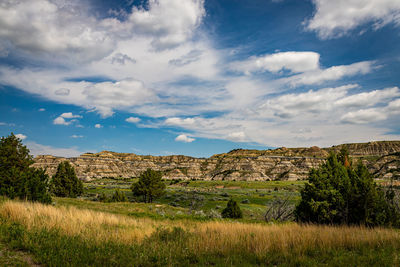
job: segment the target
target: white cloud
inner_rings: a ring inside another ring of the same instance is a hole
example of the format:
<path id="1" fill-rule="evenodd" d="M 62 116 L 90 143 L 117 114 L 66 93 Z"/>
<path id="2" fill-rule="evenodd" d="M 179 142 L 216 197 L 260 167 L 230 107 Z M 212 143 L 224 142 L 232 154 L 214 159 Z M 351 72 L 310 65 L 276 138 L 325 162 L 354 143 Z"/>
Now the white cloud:
<path id="1" fill-rule="evenodd" d="M 100 124 L 95 124 L 95 128 L 98 128 L 99 129 L 104 127 Z"/>
<path id="2" fill-rule="evenodd" d="M 228 135 L 228 139 L 235 141 L 245 141 L 246 136 L 244 132 L 233 132 Z"/>
<path id="3" fill-rule="evenodd" d="M 141 8 L 133 8 L 132 14 L 130 15 L 129 20 L 133 25 L 133 30 L 139 34 L 150 35 L 154 38 L 151 44 L 157 49 L 162 49 L 174 47 L 186 41 L 192 35 L 194 30 L 199 26 L 205 13 L 204 4 L 204 0 L 190 0 L 186 1 L 176 0 L 149 0 L 148 7 L 147 9 Z"/>
<path id="4" fill-rule="evenodd" d="M 43 112 L 47 110 L 45 108 L 41 108 L 37 110 L 40 112 Z"/>
<path id="5" fill-rule="evenodd" d="M 248 60 L 237 62 L 232 63 L 231 68 L 234 70 L 243 71 L 241 72 L 247 73 L 259 71 L 267 71 L 275 73 L 284 70 L 288 70 L 295 73 L 308 71 L 315 70 L 319 68 L 319 62 L 320 54 L 313 52 L 300 52 L 290 51 L 288 52 L 281 52 L 258 57 L 250 57 Z"/>
<path id="6" fill-rule="evenodd" d="M 341 99 L 346 96 L 349 89 L 355 88 L 359 85 L 353 84 L 348 85 L 335 88 L 326 88 L 315 91 L 313 90 L 303 93 L 299 93 L 285 94 L 272 99 L 265 101 L 267 102 L 260 107 L 264 112 L 268 112 L 273 111 L 274 116 L 282 118 L 290 118 L 305 112 L 310 112 L 312 113 L 321 112 L 332 109 L 334 104 L 335 100 Z"/>
<path id="7" fill-rule="evenodd" d="M 88 105 L 93 107 L 104 117 L 112 116 L 114 108 L 122 108 L 149 103 L 158 99 L 157 95 L 150 89 L 146 88 L 143 82 L 133 79 L 126 79 L 118 82 L 105 82 L 93 84 L 89 84 L 84 88 L 83 93 L 87 98 Z"/>
<path id="8" fill-rule="evenodd" d="M 395 100 L 391 101 L 385 106 L 378 107 L 367 109 L 362 109 L 354 111 L 349 112 L 345 114 L 341 117 L 341 120 L 346 123 L 357 124 L 364 124 L 383 121 L 393 116 L 398 116 L 400 113 L 400 98 Z"/>
<path id="9" fill-rule="evenodd" d="M 114 45 L 113 41 L 104 29 L 98 26 L 98 21 L 87 13 L 87 7 L 83 6 L 81 1 L 71 1 L 67 2 L 42 0 L 32 0 L 28 1 L 4 1 L 0 7 L 0 38 L 7 41 L 14 47 L 20 51 L 32 55 L 36 53 L 52 54 L 56 54 L 58 58 L 72 59 L 76 61 L 86 61 L 101 58 L 110 53 Z"/>
<path id="10" fill-rule="evenodd" d="M 53 124 L 58 125 L 66 125 L 66 126 L 70 125 L 75 122 L 77 122 L 79 121 L 75 119 L 78 118 L 82 118 L 82 116 L 80 115 L 75 115 L 71 112 L 66 112 L 68 113 L 63 113 L 58 117 L 53 120 Z M 67 119 L 69 120 L 66 120 Z"/>
<path id="11" fill-rule="evenodd" d="M 381 90 L 374 90 L 370 92 L 365 92 L 349 96 L 336 101 L 335 105 L 350 107 L 361 107 L 370 106 L 374 105 L 383 101 L 389 100 L 400 96 L 400 91 L 398 87 L 394 87 L 392 88 L 388 88 Z"/>
<path id="12" fill-rule="evenodd" d="M 349 31 L 369 22 L 373 22 L 375 30 L 389 23 L 393 23 L 398 26 L 400 25 L 400 1 L 396 0 L 337 0 L 333 1 L 329 0 L 313 0 L 316 7 L 316 11 L 313 17 L 307 23 L 307 29 L 312 30 L 317 32 L 319 37 L 323 39 L 339 37 L 349 32 Z"/>
<path id="13" fill-rule="evenodd" d="M 83 117 L 79 115 L 75 115 L 71 112 L 66 112 L 68 113 L 62 113 L 60 116 L 60 117 L 68 119 L 77 118 L 81 118 Z"/>
<path id="14" fill-rule="evenodd" d="M 53 124 L 58 125 L 70 125 L 71 123 L 70 121 L 66 122 L 64 118 L 60 116 L 53 120 Z"/>
<path id="15" fill-rule="evenodd" d="M 187 118 L 183 119 L 175 117 L 171 118 L 168 118 L 165 120 L 165 124 L 168 125 L 180 126 L 184 126 L 193 125 L 195 123 L 195 119 L 193 118 Z"/>
<path id="16" fill-rule="evenodd" d="M 31 153 L 35 156 L 42 155 L 50 155 L 64 157 L 76 157 L 82 154 L 84 153 L 80 151 L 75 147 L 67 148 L 52 147 L 52 146 L 43 145 L 33 142 L 27 142 L 26 144 Z"/>
<path id="17" fill-rule="evenodd" d="M 134 117 L 130 117 L 128 118 L 124 121 L 131 123 L 138 123 L 140 120 L 140 118 Z"/>
<path id="18" fill-rule="evenodd" d="M 73 134 L 75 135 L 71 135 L 71 138 L 77 139 L 78 138 L 82 138 L 85 136 L 81 135 L 77 135 Z"/>
<path id="19" fill-rule="evenodd" d="M 20 139 L 23 140 L 27 138 L 27 136 L 23 134 L 16 134 L 15 136 Z"/>
<path id="20" fill-rule="evenodd" d="M 303 85 L 321 84 L 327 81 L 334 81 L 339 80 L 343 78 L 361 74 L 364 75 L 369 73 L 373 70 L 374 66 L 374 61 L 364 61 L 362 62 L 355 63 L 348 65 L 335 66 L 325 69 L 320 69 L 303 73 L 289 77 L 284 79 L 284 81 L 289 82 L 292 86 Z"/>
<path id="21" fill-rule="evenodd" d="M 191 142 L 195 141 L 195 139 L 187 136 L 188 135 L 182 134 L 180 135 L 178 135 L 175 139 L 175 141 L 183 142 L 187 143 L 191 143 Z"/>

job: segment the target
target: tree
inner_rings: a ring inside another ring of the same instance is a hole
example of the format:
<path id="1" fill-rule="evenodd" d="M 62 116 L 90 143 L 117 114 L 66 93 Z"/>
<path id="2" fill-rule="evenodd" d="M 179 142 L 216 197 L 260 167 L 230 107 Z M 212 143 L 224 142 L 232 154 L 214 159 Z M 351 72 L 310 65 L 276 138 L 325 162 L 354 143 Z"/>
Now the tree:
<path id="1" fill-rule="evenodd" d="M 21 140 L 12 133 L 7 137 L 2 137 L 0 141 L 0 194 L 8 197 L 12 199 L 17 198 L 33 201 L 39 201 L 45 203 L 51 203 L 51 198 L 49 194 L 49 180 L 44 170 L 34 169 L 29 166 L 34 163 L 32 157 L 29 153 L 29 150 L 22 144 Z"/>
<path id="2" fill-rule="evenodd" d="M 242 218 L 243 216 L 242 212 L 239 206 L 235 200 L 231 199 L 230 199 L 227 204 L 226 208 L 222 210 L 221 216 L 224 218 Z"/>
<path id="3" fill-rule="evenodd" d="M 124 192 L 122 192 L 118 189 L 116 189 L 113 195 L 110 200 L 110 202 L 126 202 L 127 200 L 127 198 Z"/>
<path id="4" fill-rule="evenodd" d="M 143 198 L 143 202 L 148 203 L 152 203 L 153 199 L 161 196 L 165 193 L 165 184 L 161 180 L 162 176 L 162 172 L 151 170 L 153 169 L 148 169 L 140 175 L 138 182 L 133 184 L 131 188 L 134 196 L 138 196 Z"/>
<path id="5" fill-rule="evenodd" d="M 312 169 L 309 174 L 309 181 L 301 192 L 301 200 L 295 211 L 295 216 L 298 221 L 325 224 L 360 224 L 369 226 L 386 225 L 398 225 L 398 218 L 396 210 L 389 203 L 389 199 L 382 189 L 377 186 L 367 168 L 359 161 L 355 168 L 349 159 L 347 150 L 342 150 L 338 156 L 332 152 L 327 159 L 328 160 L 317 169 Z"/>
<path id="6" fill-rule="evenodd" d="M 77 197 L 83 193 L 83 183 L 77 177 L 74 169 L 67 160 L 59 164 L 57 170 L 56 174 L 52 177 L 52 190 L 55 195 L 61 197 Z"/>

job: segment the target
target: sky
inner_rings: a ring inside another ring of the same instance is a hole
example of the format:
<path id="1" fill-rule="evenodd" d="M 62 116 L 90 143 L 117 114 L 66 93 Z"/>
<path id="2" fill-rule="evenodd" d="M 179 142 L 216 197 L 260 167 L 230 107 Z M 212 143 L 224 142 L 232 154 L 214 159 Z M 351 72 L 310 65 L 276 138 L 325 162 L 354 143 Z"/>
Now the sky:
<path id="1" fill-rule="evenodd" d="M 7 136 L 12 132 L 18 136 L 34 155 L 44 154 L 71 157 L 87 152 L 107 150 L 145 155 L 162 155 L 181 154 L 198 157 L 207 157 L 237 148 L 260 149 L 313 146 L 328 147 L 342 143 L 400 139 L 400 0 L 394 0 L 246 0 L 3 0 L 0 3 L 0 136 Z"/>

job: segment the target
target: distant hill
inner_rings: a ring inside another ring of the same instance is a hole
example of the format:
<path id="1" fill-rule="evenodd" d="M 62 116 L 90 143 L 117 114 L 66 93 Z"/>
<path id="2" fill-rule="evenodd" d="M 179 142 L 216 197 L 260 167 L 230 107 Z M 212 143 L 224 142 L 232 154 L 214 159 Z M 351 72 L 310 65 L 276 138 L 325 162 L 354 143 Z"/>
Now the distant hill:
<path id="1" fill-rule="evenodd" d="M 48 155 L 43 155 L 36 157 L 33 166 L 39 168 L 45 168 L 50 175 L 54 174 L 59 163 L 67 159 L 74 166 L 80 179 L 87 180 L 109 177 L 120 178 L 138 177 L 140 173 L 149 168 L 163 171 L 165 179 L 193 179 L 216 180 L 297 180 L 307 178 L 309 168 L 317 167 L 324 161 L 330 151 L 339 151 L 343 147 L 347 148 L 353 160 L 362 160 L 377 178 L 399 177 L 400 163 L 400 141 L 378 141 L 376 142 L 343 144 L 326 148 L 320 148 L 315 146 L 307 148 L 281 148 L 265 150 L 258 150 L 236 149 L 227 153 L 217 154 L 209 158 L 196 158 L 182 155 L 162 156 L 146 156 L 129 153 L 119 153 L 108 151 L 104 151 L 97 153 L 86 153 L 74 158 L 65 158 Z"/>

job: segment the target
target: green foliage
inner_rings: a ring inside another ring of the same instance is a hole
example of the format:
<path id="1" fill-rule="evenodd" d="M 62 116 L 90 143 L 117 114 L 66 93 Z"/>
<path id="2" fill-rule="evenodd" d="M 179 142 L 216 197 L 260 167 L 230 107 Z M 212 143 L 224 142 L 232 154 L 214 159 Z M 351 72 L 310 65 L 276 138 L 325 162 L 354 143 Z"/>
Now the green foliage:
<path id="1" fill-rule="evenodd" d="M 326 162 L 317 169 L 311 169 L 309 176 L 309 181 L 301 192 L 301 201 L 296 208 L 295 214 L 298 221 L 325 224 L 358 224 L 370 226 L 389 225 L 399 226 L 399 217 L 396 211 L 390 204 L 385 194 L 381 188 L 377 186 L 368 170 L 360 161 L 355 168 L 353 168 L 346 150 L 342 150 L 339 155 L 331 153 Z"/>
<path id="2" fill-rule="evenodd" d="M 77 177 L 74 169 L 67 160 L 59 164 L 57 170 L 56 174 L 52 177 L 52 190 L 55 195 L 61 197 L 77 197 L 83 193 L 83 183 Z"/>
<path id="3" fill-rule="evenodd" d="M 123 192 L 118 189 L 116 189 L 113 195 L 110 200 L 110 202 L 127 202 L 127 198 L 124 192 Z"/>
<path id="4" fill-rule="evenodd" d="M 49 179 L 44 170 L 40 170 L 29 167 L 33 162 L 32 157 L 29 153 L 29 151 L 15 135 L 12 132 L 11 135 L 7 137 L 2 137 L 0 141 L 0 195 L 6 196 L 12 199 L 17 198 L 33 201 L 39 201 L 45 203 L 51 203 L 51 198 L 48 192 Z"/>
<path id="5" fill-rule="evenodd" d="M 221 216 L 224 218 L 242 218 L 243 216 L 242 212 L 237 202 L 232 199 L 230 199 L 227 204 L 226 208 L 222 211 Z"/>
<path id="6" fill-rule="evenodd" d="M 153 169 L 148 169 L 140 175 L 138 182 L 133 184 L 131 188 L 134 196 L 142 197 L 143 202 L 150 203 L 154 200 L 152 199 L 162 196 L 165 192 L 166 185 L 162 181 L 162 172 L 151 170 Z"/>

